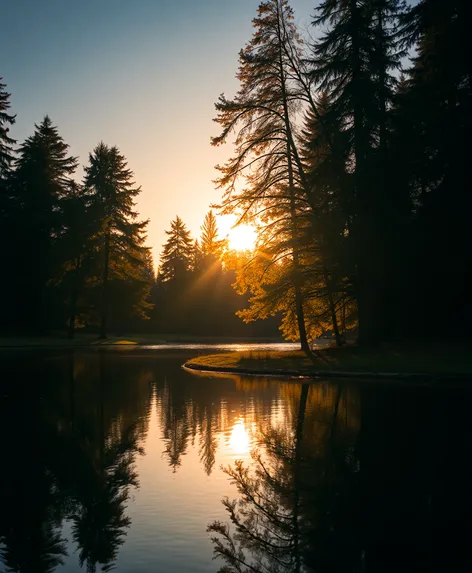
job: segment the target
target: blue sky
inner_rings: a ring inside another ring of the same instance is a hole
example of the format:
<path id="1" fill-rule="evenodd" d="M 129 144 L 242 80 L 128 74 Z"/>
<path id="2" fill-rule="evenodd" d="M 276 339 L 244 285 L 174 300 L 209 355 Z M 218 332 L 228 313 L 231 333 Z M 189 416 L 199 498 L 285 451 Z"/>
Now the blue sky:
<path id="1" fill-rule="evenodd" d="M 10 132 L 19 142 L 32 133 L 34 125 L 47 113 L 82 164 L 87 162 L 88 154 L 99 141 L 119 146 L 143 191 L 138 200 L 138 209 L 143 218 L 150 218 L 148 242 L 157 258 L 171 219 L 179 214 L 195 236 L 211 203 L 219 202 L 220 194 L 212 182 L 216 175 L 214 165 L 225 161 L 231 152 L 230 148 L 211 148 L 209 141 L 217 132 L 217 125 L 213 123 L 214 103 L 221 92 L 232 96 L 237 88 L 235 77 L 239 51 L 252 36 L 251 20 L 255 15 L 259 2 L 255 0 L 183 0 L 178 2 L 155 0 L 1 0 L 0 73 L 11 95 L 12 111 L 17 114 L 17 122 Z M 297 20 L 303 27 L 307 26 L 318 0 L 292 0 Z"/>

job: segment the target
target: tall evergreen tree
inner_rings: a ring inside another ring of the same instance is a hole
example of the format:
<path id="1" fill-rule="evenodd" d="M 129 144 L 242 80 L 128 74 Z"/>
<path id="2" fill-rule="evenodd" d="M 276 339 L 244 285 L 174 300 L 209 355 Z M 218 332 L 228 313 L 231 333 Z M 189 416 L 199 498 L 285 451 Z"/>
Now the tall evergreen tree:
<path id="1" fill-rule="evenodd" d="M 178 215 L 171 223 L 171 227 L 170 231 L 165 231 L 168 237 L 160 257 L 160 264 L 158 277 L 160 281 L 165 282 L 176 279 L 180 279 L 191 269 L 192 265 L 193 244 L 190 234 L 185 224 Z"/>
<path id="2" fill-rule="evenodd" d="M 48 300 L 47 285 L 57 271 L 57 263 L 51 256 L 53 247 L 61 233 L 62 224 L 61 200 L 66 197 L 71 187 L 71 178 L 77 166 L 77 159 L 68 153 L 69 148 L 47 115 L 40 125 L 35 125 L 35 132 L 20 146 L 19 155 L 15 162 L 15 171 L 12 177 L 12 191 L 14 198 L 14 215 L 21 224 L 21 228 L 17 228 L 18 266 L 16 274 L 18 279 L 17 292 L 19 297 L 18 308 L 23 316 L 23 322 L 28 326 L 41 329 L 48 326 L 52 300 Z"/>
<path id="3" fill-rule="evenodd" d="M 401 90 L 398 95 L 394 121 L 395 153 L 393 160 L 402 165 L 402 184 L 410 196 L 413 209 L 412 229 L 408 237 L 412 252 L 405 272 L 409 278 L 407 295 L 404 301 L 404 322 L 415 332 L 422 328 L 427 333 L 438 330 L 461 336 L 469 332 L 469 323 L 472 316 L 468 291 L 472 273 L 471 242 L 468 230 L 468 214 L 472 207 L 469 189 L 470 170 L 466 142 L 472 138 L 472 57 L 465 47 L 469 41 L 472 4 L 464 0 L 453 0 L 446 2 L 435 0 L 421 0 L 404 19 L 409 35 L 410 45 L 416 48 L 411 69 L 407 71 Z M 439 315 L 430 311 L 440 299 L 444 302 L 444 309 Z"/>
<path id="4" fill-rule="evenodd" d="M 62 295 L 67 308 L 66 310 L 69 338 L 73 338 L 77 319 L 81 316 L 85 319 L 91 315 L 86 312 L 86 282 L 91 282 L 96 274 L 98 266 L 98 247 L 96 237 L 98 231 L 97 224 L 92 215 L 90 195 L 86 191 L 83 186 L 73 182 L 67 196 L 61 200 L 61 207 L 63 228 L 60 236 L 57 241 L 55 257 L 60 263 L 58 273 L 54 281 Z"/>
<path id="5" fill-rule="evenodd" d="M 376 328 L 378 338 L 388 339 L 400 334 L 398 317 L 403 306 L 404 254 L 406 245 L 407 229 L 406 211 L 410 208 L 408 194 L 393 174 L 400 169 L 390 162 L 394 154 L 392 148 L 392 113 L 399 82 L 398 74 L 408 53 L 405 43 L 406 31 L 403 21 L 406 11 L 406 3 L 402 0 L 371 0 L 373 50 L 370 58 L 373 81 L 375 86 L 376 110 L 375 123 L 372 127 L 374 135 L 373 147 L 368 168 L 368 185 L 372 187 L 371 199 L 372 209 L 375 214 L 370 231 L 373 238 L 371 256 L 375 261 L 376 271 L 373 278 L 377 309 L 376 314 L 381 317 Z"/>
<path id="6" fill-rule="evenodd" d="M 312 75 L 319 89 L 327 92 L 330 98 L 330 115 L 325 121 L 333 120 L 345 133 L 348 155 L 345 170 L 351 174 L 351 185 L 345 189 L 345 202 L 350 205 L 350 234 L 356 266 L 355 280 L 359 319 L 359 337 L 361 342 L 371 343 L 387 335 L 384 308 L 386 304 L 384 262 L 389 259 L 388 245 L 392 242 L 382 225 L 388 215 L 391 198 L 387 184 L 381 184 L 386 155 L 377 153 L 377 148 L 386 149 L 387 112 L 392 98 L 395 83 L 394 72 L 399 66 L 402 55 L 401 29 L 397 26 L 404 3 L 393 0 L 325 0 L 319 7 L 313 24 L 325 30 L 313 46 Z"/>
<path id="7" fill-rule="evenodd" d="M 310 352 L 306 329 L 303 300 L 303 279 L 296 247 L 297 209 L 300 202 L 300 174 L 297 170 L 298 160 L 296 150 L 294 128 L 296 108 L 300 97 L 300 85 L 293 78 L 293 55 L 300 51 L 300 41 L 294 22 L 293 12 L 286 0 L 270 0 L 259 5 L 258 15 L 253 22 L 255 30 L 252 39 L 241 53 L 238 77 L 241 86 L 233 101 L 221 96 L 216 105 L 218 116 L 216 120 L 222 127 L 221 135 L 212 139 L 214 146 L 225 142 L 229 133 L 237 128 L 236 153 L 224 166 L 218 168 L 222 174 L 218 182 L 225 191 L 223 199 L 223 212 L 243 212 L 242 219 L 263 215 L 266 220 L 270 220 L 271 214 L 280 218 L 280 205 L 284 204 L 291 228 L 292 259 L 295 300 L 295 308 L 301 345 L 306 352 Z M 242 192 L 235 192 L 235 181 L 244 173 L 248 184 Z"/>
<path id="8" fill-rule="evenodd" d="M 319 299 L 318 305 L 325 309 L 323 314 L 330 315 L 332 328 L 338 345 L 342 343 L 338 321 L 338 316 L 352 297 L 352 281 L 353 271 L 347 238 L 350 228 L 349 203 L 346 196 L 346 190 L 350 183 L 350 176 L 346 171 L 347 153 L 346 136 L 331 115 L 330 97 L 326 93 L 322 93 L 316 103 L 316 114 L 311 107 L 307 109 L 303 128 L 300 134 L 300 150 L 309 187 L 311 211 L 306 231 L 305 241 L 311 254 L 310 266 L 307 268 L 314 297 Z"/>
<path id="9" fill-rule="evenodd" d="M 9 191 L 7 176 L 11 174 L 11 167 L 14 156 L 14 151 L 13 147 L 16 142 L 9 135 L 9 127 L 15 123 L 15 116 L 8 113 L 10 106 L 10 94 L 5 91 L 5 86 L 0 76 L 0 243 L 5 246 L 11 239 L 11 235 L 12 231 L 15 227 L 11 197 L 11 188 Z M 2 281 L 0 288 L 0 295 L 3 300 L 11 300 L 15 289 L 12 289 L 12 280 Z M 14 258 L 13 254 L 10 249 L 3 248 L 0 263 L 3 269 L 11 268 L 11 263 Z M 14 318 L 8 310 L 1 314 L 4 314 L 0 323 L 8 324 L 12 322 Z"/>
<path id="10" fill-rule="evenodd" d="M 369 265 L 369 241 L 371 237 L 370 229 L 372 222 L 369 217 L 369 208 L 371 208 L 371 186 L 366 184 L 367 178 L 367 164 L 374 134 L 372 129 L 376 109 L 375 104 L 375 87 L 370 66 L 373 49 L 373 42 L 371 30 L 371 16 L 368 0 L 325 0 L 318 8 L 318 12 L 313 24 L 326 30 L 313 47 L 312 74 L 320 90 L 325 91 L 331 96 L 331 117 L 344 128 L 351 160 L 353 175 L 351 189 L 347 192 L 353 196 L 351 216 L 357 266 L 357 297 L 359 309 L 360 337 L 368 342 L 374 334 L 372 305 L 371 272 Z"/>
<path id="11" fill-rule="evenodd" d="M 225 243 L 224 239 L 218 239 L 218 229 L 216 219 L 211 209 L 206 215 L 201 229 L 202 233 L 201 232 L 200 246 L 203 256 L 211 256 L 217 259 L 221 257 Z"/>
<path id="12" fill-rule="evenodd" d="M 144 245 L 146 228 L 148 221 L 138 221 L 134 198 L 139 194 L 141 189 L 133 183 L 133 172 L 128 168 L 126 160 L 116 146 L 110 147 L 100 142 L 89 156 L 89 165 L 85 167 L 85 177 L 84 184 L 90 196 L 91 208 L 97 224 L 97 237 L 101 259 L 101 271 L 99 279 L 100 289 L 100 338 L 106 338 L 111 303 L 117 296 L 115 287 L 122 287 L 127 284 L 147 283 L 148 279 L 144 263 L 149 249 Z M 143 299 L 137 301 L 142 307 Z M 144 292 L 140 291 L 143 297 Z"/>
<path id="13" fill-rule="evenodd" d="M 192 256 L 191 267 L 192 271 L 197 272 L 201 270 L 203 261 L 205 257 L 204 257 L 200 243 L 198 239 L 195 239 L 193 244 L 192 251 Z"/>
<path id="14" fill-rule="evenodd" d="M 9 127 L 15 123 L 16 115 L 12 115 L 8 113 L 10 106 L 10 94 L 5 91 L 6 84 L 2 83 L 2 77 L 0 77 L 0 180 L 4 178 L 9 171 L 14 159 L 14 151 L 13 146 L 15 145 L 16 141 L 8 135 L 9 133 Z"/>
<path id="15" fill-rule="evenodd" d="M 398 82 L 397 72 L 401 69 L 402 61 L 407 55 L 405 40 L 407 32 L 403 23 L 406 12 L 406 4 L 404 0 L 371 0 L 370 8 L 371 12 L 372 44 L 372 52 L 370 57 L 373 80 L 376 87 L 376 94 L 378 115 L 376 123 L 377 146 L 381 151 L 385 151 L 387 143 L 388 113 L 392 106 Z"/>

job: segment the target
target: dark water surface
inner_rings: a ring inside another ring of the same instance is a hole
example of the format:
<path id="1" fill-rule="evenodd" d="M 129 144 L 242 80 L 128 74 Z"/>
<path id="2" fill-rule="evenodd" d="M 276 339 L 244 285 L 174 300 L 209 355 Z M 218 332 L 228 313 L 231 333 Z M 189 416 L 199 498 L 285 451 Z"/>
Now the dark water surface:
<path id="1" fill-rule="evenodd" d="M 414 388 L 381 383 L 321 382 L 312 385 L 270 379 L 196 375 L 180 369 L 193 352 L 168 349 L 154 352 L 32 352 L 0 353 L 0 571 L 25 573 L 97 571 L 195 573 L 216 572 L 226 564 L 229 571 L 276 573 L 301 572 L 472 571 L 472 445 L 471 390 L 462 389 Z M 212 562 L 214 548 L 220 557 Z M 229 476 L 221 466 L 232 468 Z"/>

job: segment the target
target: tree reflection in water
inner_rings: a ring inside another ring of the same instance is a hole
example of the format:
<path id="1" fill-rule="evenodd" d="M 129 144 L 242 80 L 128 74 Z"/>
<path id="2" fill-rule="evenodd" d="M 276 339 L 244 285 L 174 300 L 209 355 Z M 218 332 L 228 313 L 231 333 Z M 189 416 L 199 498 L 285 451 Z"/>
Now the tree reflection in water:
<path id="1" fill-rule="evenodd" d="M 72 530 L 74 539 L 79 549 L 79 560 L 82 567 L 85 563 L 88 572 L 95 573 L 97 564 L 101 564 L 101 571 L 107 571 L 111 569 L 117 557 L 119 546 L 123 543 L 126 530 L 131 525 L 131 520 L 125 515 L 126 503 L 129 497 L 129 488 L 138 486 L 137 475 L 133 468 L 135 454 L 138 450 L 134 434 L 134 428 L 129 428 L 118 443 L 106 443 L 103 453 L 103 460 L 97 471 L 90 472 L 88 481 L 82 479 L 76 500 L 76 509 L 72 515 L 73 525 Z"/>
<path id="2" fill-rule="evenodd" d="M 10 375 L 1 362 L 0 441 L 3 465 L 0 474 L 0 571 L 28 573 L 52 573 L 77 558 L 88 572 L 111 570 L 115 566 L 130 525 L 127 506 L 130 494 L 138 484 L 135 463 L 148 432 L 151 407 L 157 423 L 148 447 L 165 451 L 162 459 L 172 472 L 196 462 L 197 454 L 205 474 L 211 475 L 219 459 L 245 458 L 256 437 L 259 447 L 253 459 L 226 469 L 238 492 L 238 501 L 224 501 L 230 525 L 217 522 L 210 525 L 216 555 L 225 561 L 220 571 L 243 573 L 302 573 L 472 571 L 468 532 L 472 511 L 470 445 L 472 441 L 471 394 L 463 389 L 420 388 L 349 382 L 343 386 L 325 383 L 303 385 L 256 378 L 204 378 L 200 383 L 180 370 L 181 358 L 160 361 L 127 359 L 99 353 L 81 353 L 47 360 L 42 358 L 19 367 L 13 359 Z M 182 495 L 177 506 L 185 510 L 169 526 L 185 528 L 185 518 L 193 516 L 194 507 Z M 216 496 L 210 485 L 199 501 L 210 501 Z M 160 549 L 151 542 L 149 551 L 152 558 Z M 189 498 L 196 490 L 191 478 L 188 482 Z M 72 551 L 65 539 L 72 532 Z M 147 533 L 157 522 L 147 522 Z"/>
<path id="3" fill-rule="evenodd" d="M 98 437 L 98 444 L 94 447 L 86 448 L 79 480 L 74 489 L 74 510 L 71 516 L 73 538 L 78 548 L 80 566 L 85 565 L 88 573 L 94 573 L 99 565 L 100 571 L 108 571 L 112 569 L 131 521 L 125 513 L 130 487 L 138 487 L 138 477 L 134 467 L 136 455 L 144 452 L 138 445 L 140 434 L 137 421 L 127 422 L 126 412 L 122 410 L 117 417 L 114 411 L 112 418 L 107 419 L 106 400 L 110 394 L 109 387 L 117 378 L 101 354 L 99 358 L 99 399 L 94 422 L 95 432 Z M 114 382 L 114 392 L 127 391 L 134 385 Z M 120 380 L 128 381 L 122 367 L 120 373 Z M 119 404 L 122 409 L 127 403 L 120 400 Z"/>
<path id="4" fill-rule="evenodd" d="M 39 573 L 52 573 L 63 561 L 66 554 L 66 541 L 61 535 L 61 524 L 67 510 L 67 503 L 60 491 L 52 467 L 54 463 L 54 447 L 49 440 L 54 439 L 54 434 L 45 429 L 41 432 L 36 431 L 40 420 L 39 407 L 41 396 L 37 387 L 31 387 L 30 400 L 23 404 L 23 388 L 13 376 L 2 381 L 2 394 L 9 399 L 1 400 L 0 423 L 0 444 L 3 460 L 9 462 L 3 464 L 0 474 L 0 557 L 6 572 Z M 15 408 L 20 403 L 22 408 Z"/>
<path id="5" fill-rule="evenodd" d="M 204 412 L 201 424 L 199 458 L 204 467 L 206 475 L 210 476 L 215 463 L 215 457 L 218 444 L 216 436 L 218 430 L 216 421 L 214 418 L 215 415 L 211 406 L 203 409 Z"/>
<path id="6" fill-rule="evenodd" d="M 208 531 L 213 534 L 214 555 L 223 559 L 226 565 L 219 569 L 220 573 L 300 573 L 311 570 L 308 565 L 309 555 L 314 549 L 311 543 L 310 529 L 315 521 L 315 516 L 307 514 L 306 480 L 308 475 L 326 476 L 327 464 L 323 470 L 320 457 L 325 449 L 334 445 L 335 431 L 342 391 L 341 387 L 337 388 L 333 399 L 329 401 L 332 411 L 331 420 L 327 419 L 325 410 L 322 422 L 310 439 L 309 447 L 304 447 L 308 397 L 311 387 L 305 384 L 295 387 L 299 393 L 297 401 L 291 395 L 291 413 L 288 424 L 280 424 L 275 429 L 270 427 L 270 423 L 261 429 L 259 439 L 261 448 L 253 452 L 254 464 L 250 467 L 239 461 L 224 470 L 238 490 L 239 500 L 224 499 L 223 504 L 229 516 L 232 526 L 217 520 L 208 526 Z M 309 457 L 317 449 L 320 456 Z M 313 431 L 313 407 L 310 424 Z"/>
<path id="7" fill-rule="evenodd" d="M 143 440 L 146 429 L 142 422 L 147 417 L 145 410 L 150 401 L 150 385 L 145 375 L 141 380 L 134 367 L 127 369 L 120 364 L 118 376 L 113 362 L 106 361 L 102 355 L 79 359 L 72 353 L 67 361 L 63 361 L 57 371 L 52 369 L 46 379 L 35 371 L 19 385 L 17 379 L 4 384 L 3 390 L 9 398 L 7 407 L 0 412 L 0 433 L 4 458 L 10 460 L 8 472 L 0 472 L 0 559 L 7 572 L 36 573 L 51 573 L 62 564 L 67 556 L 66 541 L 60 534 L 63 521 L 71 521 L 73 539 L 76 543 L 80 564 L 89 572 L 113 570 L 119 550 L 131 522 L 126 515 L 126 503 L 129 497 L 130 488 L 138 486 L 135 464 L 136 455 L 142 453 L 139 443 Z M 23 399 L 26 388 L 28 399 Z"/>
<path id="8" fill-rule="evenodd" d="M 472 430 L 470 422 L 471 395 L 461 389 L 409 388 L 397 386 L 347 385 L 345 387 L 332 385 L 292 386 L 298 394 L 296 405 L 288 399 L 287 422 L 272 430 L 266 426 L 260 429 L 260 444 L 251 467 L 239 462 L 224 470 L 236 486 L 240 497 L 236 500 L 223 499 L 230 523 L 215 521 L 207 527 L 212 536 L 215 557 L 225 561 L 219 573 L 375 573 L 472 571 L 469 534 L 472 511 L 470 448 Z"/>

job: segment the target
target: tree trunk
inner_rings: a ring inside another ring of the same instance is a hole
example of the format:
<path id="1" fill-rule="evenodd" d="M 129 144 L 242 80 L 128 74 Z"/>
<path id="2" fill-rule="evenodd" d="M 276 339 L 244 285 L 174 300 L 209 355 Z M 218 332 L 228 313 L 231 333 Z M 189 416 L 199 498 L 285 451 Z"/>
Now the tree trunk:
<path id="1" fill-rule="evenodd" d="M 355 163 L 354 180 L 357 211 L 357 219 L 355 227 L 356 260 L 357 266 L 357 293 L 359 333 L 358 342 L 362 345 L 370 345 L 377 340 L 377 327 L 376 322 L 380 317 L 374 311 L 375 301 L 373 297 L 374 293 L 375 257 L 375 238 L 372 233 L 375 219 L 374 207 L 366 174 L 368 145 L 363 104 L 364 97 L 362 85 L 360 44 L 358 35 L 359 25 L 359 9 L 357 0 L 350 0 L 351 17 L 353 22 L 351 35 L 353 56 L 353 82 L 354 86 L 353 101 L 354 149 Z"/>
<path id="2" fill-rule="evenodd" d="M 105 236 L 104 253 L 104 263 L 102 279 L 101 308 L 101 318 L 99 338 L 104 340 L 107 336 L 108 307 L 108 286 L 109 264 L 109 259 L 110 239 L 108 230 Z"/>
<path id="3" fill-rule="evenodd" d="M 288 164 L 289 176 L 290 210 L 291 220 L 291 232 L 294 245 L 292 252 L 293 260 L 293 266 L 295 297 L 296 312 L 301 348 L 305 353 L 310 354 L 311 352 L 307 336 L 305 320 L 305 315 L 303 305 L 304 300 L 302 290 L 302 283 L 298 253 L 295 246 L 296 238 L 296 209 L 294 191 L 294 187 L 293 168 L 292 164 L 289 144 L 287 143 Z"/>
<path id="4" fill-rule="evenodd" d="M 277 2 L 278 26 L 279 56 L 279 69 L 284 121 L 287 139 L 286 144 L 288 175 L 288 183 L 290 199 L 291 232 L 294 245 L 296 243 L 296 214 L 294 176 L 293 172 L 292 151 L 292 146 L 293 140 L 288 107 L 286 88 L 286 82 L 282 50 L 283 41 L 281 26 L 281 20 L 284 16 L 280 14 L 279 5 Z M 292 249 L 295 298 L 295 308 L 301 348 L 300 349 L 310 356 L 311 352 L 307 336 L 303 303 L 303 298 L 300 269 L 298 254 L 295 247 Z"/>
<path id="5" fill-rule="evenodd" d="M 303 305 L 303 296 L 299 285 L 295 285 L 296 311 L 297 319 L 301 348 L 302 351 L 309 354 L 311 351 L 308 340 L 307 335 L 306 329 L 304 312 Z"/>
<path id="6" fill-rule="evenodd" d="M 332 284 L 330 280 L 326 265 L 323 265 L 323 271 L 325 283 L 327 291 L 328 301 L 331 317 L 333 329 L 335 335 L 336 345 L 339 347 L 343 345 L 343 341 L 340 335 L 337 318 L 332 289 Z"/>

